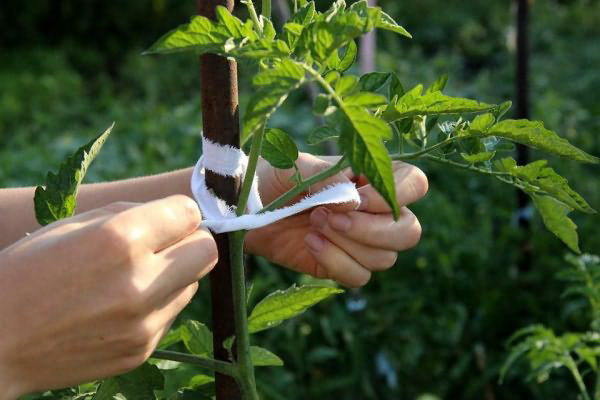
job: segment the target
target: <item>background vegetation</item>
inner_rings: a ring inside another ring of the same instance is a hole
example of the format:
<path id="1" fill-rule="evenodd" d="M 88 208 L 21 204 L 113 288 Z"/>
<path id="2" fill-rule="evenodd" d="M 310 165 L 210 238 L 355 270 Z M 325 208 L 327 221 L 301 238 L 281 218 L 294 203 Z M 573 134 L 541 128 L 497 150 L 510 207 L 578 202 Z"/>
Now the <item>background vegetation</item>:
<path id="1" fill-rule="evenodd" d="M 576 388 L 566 372 L 557 371 L 551 380 L 524 382 L 525 364 L 517 364 L 500 386 L 497 374 L 507 355 L 506 341 L 514 331 L 526 325 L 540 322 L 559 332 L 586 329 L 591 316 L 583 301 L 559 298 L 566 285 L 553 276 L 566 267 L 564 246 L 543 228 L 538 216 L 533 216 L 531 234 L 517 228 L 516 194 L 510 187 L 467 173 L 424 163 L 432 187 L 426 199 L 412 207 L 422 222 L 424 234 L 418 249 L 401 254 L 396 269 L 376 275 L 366 288 L 342 295 L 278 329 L 256 337 L 285 360 L 286 367 L 257 373 L 266 399 L 308 399 L 341 397 L 347 399 L 576 399 Z M 0 7 L 0 187 L 41 184 L 47 170 L 56 167 L 63 157 L 116 120 L 116 130 L 88 174 L 88 181 L 110 180 L 191 166 L 197 157 L 201 124 L 197 59 L 188 56 L 142 57 L 140 53 L 169 28 L 186 21 L 195 9 L 194 1 L 132 0 L 125 5 L 96 1 L 6 1 Z M 448 94 L 475 97 L 491 103 L 514 98 L 514 19 L 511 1 L 484 0 L 466 3 L 457 0 L 383 1 L 379 4 L 414 35 L 412 42 L 379 33 L 377 61 L 380 68 L 397 71 L 407 87 L 418 81 L 431 82 L 442 73 L 449 72 Z M 531 50 L 532 89 L 532 116 L 592 154 L 600 154 L 600 68 L 600 2 L 592 0 L 538 0 L 532 5 Z M 552 163 L 595 208 L 600 207 L 600 188 L 597 167 L 556 160 Z M 253 299 L 259 299 L 271 289 L 308 279 L 255 259 L 252 266 Z M 300 94 L 291 98 L 285 110 L 271 122 L 303 138 L 310 130 L 309 110 Z M 600 246 L 596 216 L 574 215 L 580 231 L 582 251 L 599 252 Z M 207 283 L 185 314 L 208 319 Z M 249 70 L 241 65 L 242 107 L 250 94 L 245 88 Z M 533 256 L 527 266 L 519 262 L 523 245 L 531 249 Z M 169 386 L 186 379 L 185 371 L 169 376 Z"/>

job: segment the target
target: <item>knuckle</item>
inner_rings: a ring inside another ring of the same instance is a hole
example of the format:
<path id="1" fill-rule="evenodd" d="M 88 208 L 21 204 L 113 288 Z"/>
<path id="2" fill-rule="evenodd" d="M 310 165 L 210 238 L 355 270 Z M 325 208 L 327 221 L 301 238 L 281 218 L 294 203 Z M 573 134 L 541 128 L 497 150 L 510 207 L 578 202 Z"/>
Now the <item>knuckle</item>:
<path id="1" fill-rule="evenodd" d="M 167 198 L 171 201 L 167 204 L 172 204 L 176 207 L 181 209 L 173 214 L 180 216 L 179 215 L 183 214 L 182 219 L 188 222 L 191 230 L 201 224 L 202 218 L 199 208 L 196 202 L 191 198 L 185 195 L 180 194 L 176 194 Z"/>
<path id="2" fill-rule="evenodd" d="M 126 320 L 135 320 L 144 314 L 146 302 L 142 294 L 133 284 L 124 285 L 119 291 L 118 298 L 119 298 L 117 307 L 119 316 Z"/>
<path id="3" fill-rule="evenodd" d="M 98 231 L 98 248 L 104 252 L 116 257 L 121 260 L 131 263 L 133 262 L 135 251 L 134 247 L 125 224 L 121 224 L 117 218 L 113 217 L 99 226 Z"/>

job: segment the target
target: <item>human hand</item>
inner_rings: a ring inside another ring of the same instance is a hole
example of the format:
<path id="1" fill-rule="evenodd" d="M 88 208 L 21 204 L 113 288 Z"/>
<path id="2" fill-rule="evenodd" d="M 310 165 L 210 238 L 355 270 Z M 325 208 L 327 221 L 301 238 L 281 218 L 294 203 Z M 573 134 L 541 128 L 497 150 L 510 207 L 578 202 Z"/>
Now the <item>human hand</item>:
<path id="1" fill-rule="evenodd" d="M 414 247 L 420 239 L 421 227 L 416 217 L 406 206 L 423 197 L 428 189 L 427 177 L 417 167 L 397 161 L 393 165 L 398 202 L 402 206 L 399 221 L 394 221 L 390 208 L 363 176 L 357 179 L 362 202 L 358 209 L 352 204 L 318 207 L 314 210 L 287 218 L 276 223 L 248 233 L 246 243 L 249 253 L 264 256 L 274 262 L 296 271 L 309 274 L 319 278 L 333 279 L 348 287 L 364 286 L 370 278 L 372 272 L 384 270 L 394 265 L 398 252 Z M 291 180 L 294 170 L 276 170 L 262 160 L 257 169 L 261 197 L 266 205 L 295 185 Z M 319 158 L 302 152 L 296 164 L 305 179 L 328 167 L 337 161 L 338 157 Z M 355 179 L 350 169 L 311 188 L 313 193 L 330 184 Z"/>
<path id="2" fill-rule="evenodd" d="M 209 232 L 196 229 L 201 219 L 196 203 L 188 197 L 178 195 L 140 205 L 133 203 L 117 203 L 50 224 L 0 252 L 0 393 L 0 399 L 13 399 L 28 392 L 64 387 L 74 384 L 123 373 L 140 365 L 149 357 L 179 312 L 188 304 L 198 287 L 197 281 L 209 272 L 217 262 L 217 248 Z"/>

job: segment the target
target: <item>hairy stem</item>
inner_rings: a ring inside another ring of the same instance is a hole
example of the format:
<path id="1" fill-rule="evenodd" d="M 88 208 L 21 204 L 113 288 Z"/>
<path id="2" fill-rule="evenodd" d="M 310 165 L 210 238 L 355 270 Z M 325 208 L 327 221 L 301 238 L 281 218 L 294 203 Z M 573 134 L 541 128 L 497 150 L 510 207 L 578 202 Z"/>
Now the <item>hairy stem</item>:
<path id="1" fill-rule="evenodd" d="M 419 158 L 450 143 L 463 139 L 459 137 L 452 137 L 436 144 L 422 149 L 418 151 L 411 153 L 402 153 L 394 155 L 391 155 L 392 160 L 407 160 Z"/>
<path id="2" fill-rule="evenodd" d="M 258 400 L 253 364 L 251 359 L 246 302 L 246 288 L 244 262 L 244 243 L 246 231 L 237 231 L 230 234 L 230 253 L 232 284 L 233 307 L 236 338 L 235 342 L 237 351 L 237 358 L 236 362 L 239 384 L 244 400 Z M 255 174 L 258 160 L 261 150 L 264 133 L 264 126 L 255 133 L 253 138 L 244 179 L 239 197 L 236 213 L 239 216 L 244 214 Z"/>
<path id="3" fill-rule="evenodd" d="M 326 169 L 304 180 L 299 184 L 292 188 L 259 211 L 261 213 L 274 210 L 283 206 L 308 189 L 310 186 L 328 178 L 338 173 L 349 166 L 349 162 L 344 155 L 337 163 Z"/>
<path id="4" fill-rule="evenodd" d="M 392 156 L 392 160 L 405 160 L 417 158 L 419 157 L 436 162 L 445 164 L 450 165 L 454 167 L 484 174 L 489 175 L 507 177 L 511 177 L 511 174 L 507 172 L 495 171 L 490 170 L 483 168 L 477 167 L 471 164 L 465 164 L 433 155 L 429 154 L 426 154 L 415 157 L 414 155 L 410 153 L 405 155 L 401 154 Z"/>
<path id="5" fill-rule="evenodd" d="M 269 19 L 271 19 L 271 0 L 262 0 L 262 7 L 261 14 L 265 17 Z"/>
<path id="6" fill-rule="evenodd" d="M 233 300 L 236 338 L 235 342 L 237 350 L 237 358 L 236 363 L 240 387 L 244 400 L 258 400 L 254 371 L 254 367 L 251 358 L 246 303 L 246 287 L 244 265 L 244 242 L 246 231 L 238 231 L 230 233 L 230 250 L 232 274 Z"/>
<path id="7" fill-rule="evenodd" d="M 258 15 L 255 8 L 252 0 L 246 0 L 242 3 L 246 4 L 250 17 L 252 20 L 256 29 L 262 37 L 263 33 L 263 28 L 258 17 Z"/>
<path id="8" fill-rule="evenodd" d="M 155 350 L 151 357 L 159 359 L 176 361 L 196 365 L 222 374 L 231 376 L 235 378 L 237 377 L 237 372 L 233 364 L 223 361 L 198 356 L 190 354 L 164 350 Z"/>

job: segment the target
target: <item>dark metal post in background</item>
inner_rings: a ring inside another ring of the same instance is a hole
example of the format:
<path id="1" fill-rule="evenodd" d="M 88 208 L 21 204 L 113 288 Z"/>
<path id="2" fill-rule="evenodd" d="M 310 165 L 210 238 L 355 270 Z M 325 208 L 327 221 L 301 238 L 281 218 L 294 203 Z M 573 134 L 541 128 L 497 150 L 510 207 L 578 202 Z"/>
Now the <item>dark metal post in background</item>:
<path id="1" fill-rule="evenodd" d="M 516 118 L 529 118 L 529 4 L 530 0 L 516 0 L 517 11 L 516 22 L 517 27 L 516 66 Z M 525 235 L 521 251 L 519 263 L 519 270 L 526 271 L 529 269 L 532 256 L 531 241 L 529 238 L 530 224 L 530 201 L 526 193 L 517 189 L 518 218 L 518 222 Z M 517 161 L 518 165 L 524 165 L 528 163 L 529 159 L 529 151 L 527 147 L 522 145 L 517 145 Z"/>
<path id="2" fill-rule="evenodd" d="M 210 54 L 201 56 L 202 110 L 204 135 L 217 143 L 230 145 L 239 148 L 239 123 L 237 66 L 235 62 L 219 56 Z M 234 326 L 229 241 L 227 234 L 215 235 L 219 254 L 219 262 L 210 274 L 214 355 L 216 359 L 228 360 L 228 353 L 223 347 L 223 341 L 235 333 Z M 236 205 L 241 185 L 240 179 L 220 176 L 206 171 L 206 184 L 219 197 L 230 205 Z M 234 379 L 225 375 L 215 374 L 216 396 L 218 400 L 240 400 L 241 396 L 238 386 Z M 216 5 L 223 5 L 233 12 L 234 0 L 197 0 L 197 9 L 199 14 L 214 19 Z"/>

